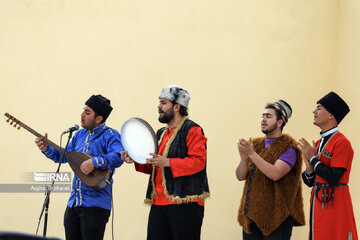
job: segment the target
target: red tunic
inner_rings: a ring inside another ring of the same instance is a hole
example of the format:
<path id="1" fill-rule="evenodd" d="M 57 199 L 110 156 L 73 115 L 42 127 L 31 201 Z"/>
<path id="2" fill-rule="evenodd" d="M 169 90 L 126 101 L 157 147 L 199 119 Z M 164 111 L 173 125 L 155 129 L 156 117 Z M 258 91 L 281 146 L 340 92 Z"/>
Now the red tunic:
<path id="1" fill-rule="evenodd" d="M 344 185 L 335 187 L 333 203 L 331 201 L 323 205 L 318 199 L 314 198 L 315 186 L 312 190 L 311 197 L 312 219 L 312 226 L 310 226 L 310 234 L 309 239 L 316 240 L 323 240 L 327 239 L 332 240 L 358 240 L 351 198 L 348 185 Z M 346 184 L 349 182 L 349 178 L 353 156 L 353 150 L 349 141 L 343 134 L 338 132 L 328 142 L 324 148 L 330 154 L 331 158 L 321 155 L 320 161 L 327 166 L 332 167 L 339 167 L 347 169 L 338 183 Z M 317 183 L 327 183 L 327 181 L 317 175 Z M 322 199 L 322 189 L 317 194 L 319 199 Z M 320 140 L 316 141 L 316 149 L 318 148 Z"/>
<path id="2" fill-rule="evenodd" d="M 184 158 L 170 158 L 170 167 L 174 178 L 184 176 L 191 175 L 197 173 L 205 168 L 207 152 L 205 146 L 207 139 L 203 134 L 201 129 L 199 126 L 195 126 L 190 129 L 188 134 L 186 140 L 188 151 L 188 157 Z M 156 176 L 155 181 L 156 196 L 153 203 L 155 205 L 162 205 L 177 204 L 176 202 L 172 202 L 166 197 L 162 183 L 163 181 L 162 175 L 162 171 L 161 167 L 155 167 Z M 171 129 L 167 129 L 164 136 L 162 141 L 159 147 L 158 154 L 162 155 L 165 148 L 166 144 L 173 133 L 175 128 Z M 136 170 L 145 173 L 149 174 L 151 170 L 151 164 L 143 164 L 143 165 L 135 163 Z M 199 205 L 204 206 L 204 201 L 196 199 L 191 202 L 198 202 Z"/>

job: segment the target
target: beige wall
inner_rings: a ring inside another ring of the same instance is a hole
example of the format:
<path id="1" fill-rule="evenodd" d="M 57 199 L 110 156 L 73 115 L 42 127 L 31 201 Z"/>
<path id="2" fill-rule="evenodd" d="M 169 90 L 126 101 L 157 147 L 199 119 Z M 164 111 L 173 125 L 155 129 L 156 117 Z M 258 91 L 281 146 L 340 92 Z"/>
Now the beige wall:
<path id="1" fill-rule="evenodd" d="M 338 71 L 336 85 L 338 92 L 344 95 L 349 102 L 351 108 L 351 112 L 341 127 L 351 142 L 355 152 L 352 167 L 350 187 L 357 225 L 358 235 L 360 230 L 360 189 L 357 184 L 360 182 L 360 164 L 359 160 L 360 152 L 359 150 L 360 142 L 358 135 L 360 131 L 360 127 L 358 123 L 360 119 L 359 105 L 360 107 L 359 86 L 360 70 L 359 66 L 360 58 L 360 50 L 359 46 L 360 38 L 360 2 L 355 0 L 347 0 L 345 1 L 339 1 L 339 32 L 338 37 L 339 41 L 338 54 Z"/>
<path id="2" fill-rule="evenodd" d="M 157 120 L 157 97 L 162 87 L 171 84 L 181 85 L 191 93 L 190 116 L 203 127 L 208 138 L 208 172 L 212 197 L 207 203 L 202 233 L 203 239 L 241 239 L 241 230 L 236 219 L 243 184 L 236 180 L 234 172 L 239 160 L 236 145 L 238 137 L 260 136 L 259 121 L 265 103 L 283 98 L 293 106 L 294 114 L 284 131 L 296 137 L 318 138 L 319 129 L 312 125 L 312 113 L 316 100 L 331 90 L 340 93 L 353 109 L 340 128 L 352 142 L 356 153 L 360 143 L 355 134 L 359 132 L 357 121 L 359 100 L 357 92 L 359 71 L 356 65 L 359 59 L 359 3 L 355 1 L 318 0 L 288 1 L 281 0 L 227 1 L 142 1 L 88 0 L 72 1 L 26 0 L 10 1 L 2 0 L 0 4 L 0 75 L 1 79 L 0 100 L 0 113 L 10 112 L 41 133 L 48 132 L 53 142 L 58 142 L 61 131 L 78 122 L 84 101 L 92 94 L 100 93 L 111 99 L 114 109 L 107 124 L 119 130 L 123 122 L 133 116 L 143 117 L 155 128 L 161 127 Z M 142 204 L 148 177 L 135 172 L 132 165 L 123 165 L 115 174 L 114 195 L 115 212 L 114 231 L 115 239 L 145 239 L 148 208 Z M 0 127 L 2 133 L 0 183 L 24 183 L 24 172 L 55 171 L 56 165 L 47 159 L 35 148 L 33 136 L 24 130 L 16 131 L 3 122 Z M 0 194 L 0 231 L 19 231 L 34 234 L 44 195 L 34 193 Z M 51 197 L 48 236 L 64 237 L 62 223 L 68 194 L 53 193 Z M 354 160 L 350 186 L 358 222 L 360 193 L 353 185 L 359 180 L 358 152 Z M 293 240 L 306 240 L 309 225 L 293 229 Z M 307 220 L 309 208 L 309 190 L 304 186 L 304 201 Z M 111 224 L 108 224 L 105 239 L 111 239 Z M 68 166 L 62 166 L 62 171 L 70 171 Z"/>

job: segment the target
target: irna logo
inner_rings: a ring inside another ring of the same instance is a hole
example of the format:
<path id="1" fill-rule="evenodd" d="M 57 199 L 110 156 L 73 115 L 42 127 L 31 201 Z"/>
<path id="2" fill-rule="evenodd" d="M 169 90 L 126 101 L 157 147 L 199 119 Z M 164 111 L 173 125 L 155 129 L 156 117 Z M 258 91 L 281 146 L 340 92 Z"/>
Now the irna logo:
<path id="1" fill-rule="evenodd" d="M 34 172 L 34 181 L 37 182 L 53 182 L 51 181 L 58 182 L 70 182 L 71 178 L 71 173 L 69 172 L 62 172 L 58 173 L 50 172 Z"/>

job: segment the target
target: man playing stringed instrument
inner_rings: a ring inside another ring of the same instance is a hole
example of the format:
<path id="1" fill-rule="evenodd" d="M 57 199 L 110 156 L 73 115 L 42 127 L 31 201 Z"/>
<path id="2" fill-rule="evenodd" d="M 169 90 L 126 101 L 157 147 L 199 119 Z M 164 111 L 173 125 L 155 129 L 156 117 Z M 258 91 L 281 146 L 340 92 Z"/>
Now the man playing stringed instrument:
<path id="1" fill-rule="evenodd" d="M 206 170 L 207 154 L 206 145 L 207 139 L 204 135 L 202 128 L 197 124 L 188 118 L 188 107 L 190 96 L 186 90 L 177 86 L 169 86 L 162 89 L 159 98 L 158 113 L 159 111 L 159 121 L 168 125 L 162 128 L 157 131 L 157 137 L 159 140 L 159 148 L 157 153 L 152 153 L 153 158 L 147 158 L 147 164 L 141 164 L 135 163 L 136 170 L 150 175 L 149 180 L 145 203 L 151 205 L 148 223 L 147 240 L 182 240 L 187 239 L 200 240 L 201 229 L 204 213 L 204 201 L 210 196 Z M 122 159 L 129 164 L 133 162 L 127 152 L 122 152 Z"/>
<path id="2" fill-rule="evenodd" d="M 92 155 L 80 165 L 80 169 L 83 174 L 88 175 L 96 168 L 108 169 L 113 174 L 116 168 L 121 166 L 123 162 L 119 152 L 124 151 L 119 132 L 107 126 L 105 122 L 112 110 L 110 100 L 100 95 L 92 95 L 86 102 L 81 115 L 81 126 L 84 128 L 76 132 L 68 146 L 68 152 L 80 152 Z M 96 190 L 83 183 L 75 173 L 74 175 L 72 190 L 67 206 L 64 217 L 64 223 L 66 239 L 71 240 L 75 240 L 84 239 L 89 240 L 94 239 L 103 239 L 106 224 L 110 215 L 112 198 L 112 185 L 113 181 L 111 178 L 108 185 L 100 189 Z M 41 151 L 49 158 L 58 163 L 62 158 L 61 153 L 57 150 L 38 137 L 35 142 Z M 47 133 L 44 137 L 47 138 Z"/>

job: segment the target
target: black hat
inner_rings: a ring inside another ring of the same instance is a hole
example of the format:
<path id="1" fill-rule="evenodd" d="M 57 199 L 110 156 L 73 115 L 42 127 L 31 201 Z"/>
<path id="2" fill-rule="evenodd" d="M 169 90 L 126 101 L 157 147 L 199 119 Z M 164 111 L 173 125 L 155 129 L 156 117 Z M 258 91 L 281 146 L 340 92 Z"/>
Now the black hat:
<path id="1" fill-rule="evenodd" d="M 99 115 L 103 117 L 103 121 L 105 122 L 108 117 L 113 109 L 110 104 L 110 100 L 106 98 L 101 95 L 92 95 L 84 104 L 90 107 Z"/>
<path id="2" fill-rule="evenodd" d="M 320 104 L 327 109 L 327 111 L 331 113 L 335 118 L 338 124 L 340 123 L 350 110 L 348 106 L 344 100 L 334 92 L 329 92 L 329 93 L 319 100 L 318 101 L 317 103 Z"/>

